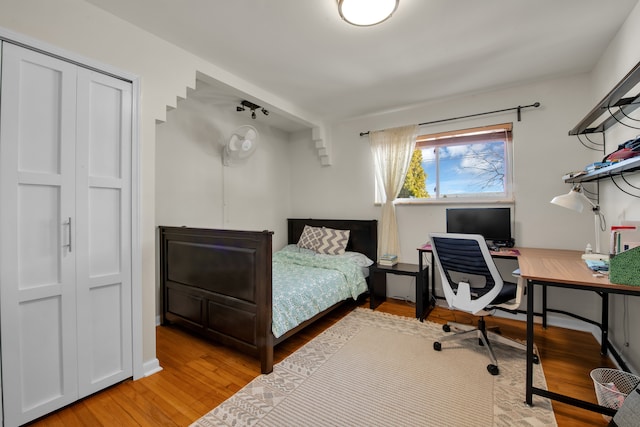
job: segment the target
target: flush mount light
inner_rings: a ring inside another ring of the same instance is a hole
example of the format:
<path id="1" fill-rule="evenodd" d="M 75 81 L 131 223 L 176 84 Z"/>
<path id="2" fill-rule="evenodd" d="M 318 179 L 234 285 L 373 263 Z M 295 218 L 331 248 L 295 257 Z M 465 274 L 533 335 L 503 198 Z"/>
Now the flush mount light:
<path id="1" fill-rule="evenodd" d="M 392 16 L 398 6 L 399 0 L 337 0 L 339 14 L 345 21 L 353 25 L 360 26 L 371 26 L 382 22 Z"/>

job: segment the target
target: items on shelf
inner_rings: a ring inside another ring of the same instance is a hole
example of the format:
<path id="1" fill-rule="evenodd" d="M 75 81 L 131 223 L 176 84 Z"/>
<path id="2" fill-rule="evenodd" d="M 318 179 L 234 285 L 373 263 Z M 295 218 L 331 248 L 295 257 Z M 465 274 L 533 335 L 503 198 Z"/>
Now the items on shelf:
<path id="1" fill-rule="evenodd" d="M 621 175 L 626 172 L 634 172 L 640 170 L 640 156 L 638 156 L 633 158 L 612 162 L 607 166 L 595 169 L 589 172 L 585 170 L 576 172 L 570 172 L 564 175 L 562 179 L 568 183 L 573 183 L 595 181 L 605 178 L 612 178 L 615 176 Z"/>
<path id="2" fill-rule="evenodd" d="M 565 180 L 573 178 L 576 178 L 583 175 L 587 174 L 587 171 L 583 170 L 579 170 L 581 171 L 576 171 L 568 172 L 567 174 L 563 175 L 562 179 Z"/>
<path id="3" fill-rule="evenodd" d="M 630 140 L 618 145 L 617 150 L 611 153 L 604 158 L 602 162 L 613 162 L 620 161 L 635 157 L 640 155 L 640 136 Z"/>
<path id="4" fill-rule="evenodd" d="M 385 266 L 392 266 L 396 264 L 397 264 L 398 260 L 397 259 L 397 255 L 391 254 L 385 254 L 381 256 L 379 261 L 378 264 Z"/>
<path id="5" fill-rule="evenodd" d="M 605 150 L 604 135 L 607 130 L 617 124 L 640 130 L 637 126 L 638 119 L 637 112 L 634 116 L 630 115 L 640 107 L 640 94 L 638 90 L 640 79 L 640 61 L 612 89 L 574 128 L 569 131 L 569 135 L 575 135 L 584 147 L 595 150 Z M 619 145 L 614 152 L 605 155 L 603 162 L 612 161 L 610 165 L 583 173 L 577 172 L 569 172 L 563 176 L 563 180 L 567 183 L 598 181 L 605 179 L 611 180 L 618 189 L 631 196 L 640 198 L 640 194 L 637 187 L 628 182 L 623 175 L 627 173 L 640 173 L 640 135 L 635 138 L 627 141 Z M 601 133 L 603 142 L 599 143 L 589 138 L 588 134 Z M 586 142 L 581 139 L 580 135 L 585 136 Z"/>
<path id="6" fill-rule="evenodd" d="M 606 162 L 595 162 L 590 164 L 585 167 L 585 171 L 588 173 L 611 165 L 613 163 L 608 161 Z"/>

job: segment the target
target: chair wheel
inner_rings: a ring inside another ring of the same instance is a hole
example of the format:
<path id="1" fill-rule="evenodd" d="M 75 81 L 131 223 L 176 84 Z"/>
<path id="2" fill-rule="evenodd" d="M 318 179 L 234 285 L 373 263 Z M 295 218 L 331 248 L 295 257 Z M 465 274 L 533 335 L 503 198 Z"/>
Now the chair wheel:
<path id="1" fill-rule="evenodd" d="M 444 332 L 450 332 L 451 330 L 450 325 L 446 324 L 442 326 L 442 328 Z"/>
<path id="2" fill-rule="evenodd" d="M 441 351 L 441 343 L 439 342 L 434 342 L 433 346 L 434 350 L 439 351 Z"/>
<path id="3" fill-rule="evenodd" d="M 538 355 L 533 355 L 533 363 L 535 364 L 539 364 L 540 362 Z"/>
<path id="4" fill-rule="evenodd" d="M 487 369 L 490 374 L 495 376 L 499 374 L 499 370 L 498 366 L 491 364 L 490 363 L 487 367 Z"/>

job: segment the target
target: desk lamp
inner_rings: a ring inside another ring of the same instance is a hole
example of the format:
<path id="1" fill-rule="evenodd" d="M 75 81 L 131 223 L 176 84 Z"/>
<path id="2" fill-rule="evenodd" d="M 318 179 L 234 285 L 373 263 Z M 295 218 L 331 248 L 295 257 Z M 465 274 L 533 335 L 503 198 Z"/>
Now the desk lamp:
<path id="1" fill-rule="evenodd" d="M 599 205 L 594 204 L 592 201 L 583 194 L 583 190 L 580 184 L 576 184 L 567 194 L 557 196 L 552 199 L 550 203 L 582 213 L 585 206 L 590 206 L 595 216 L 595 250 L 596 254 L 600 254 L 600 230 L 604 231 L 604 227 L 606 227 L 604 215 L 601 213 Z"/>

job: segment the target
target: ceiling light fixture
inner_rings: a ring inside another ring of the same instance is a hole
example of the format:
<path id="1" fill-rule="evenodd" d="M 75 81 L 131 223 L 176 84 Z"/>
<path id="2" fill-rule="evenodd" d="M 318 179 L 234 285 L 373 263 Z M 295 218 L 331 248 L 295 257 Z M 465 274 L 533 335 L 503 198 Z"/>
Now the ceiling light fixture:
<path id="1" fill-rule="evenodd" d="M 399 0 L 337 0 L 339 13 L 343 20 L 355 26 L 370 26 L 375 25 L 384 21 L 391 17 L 398 7 Z"/>

